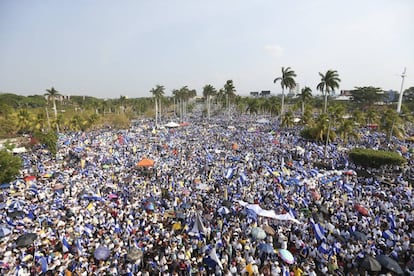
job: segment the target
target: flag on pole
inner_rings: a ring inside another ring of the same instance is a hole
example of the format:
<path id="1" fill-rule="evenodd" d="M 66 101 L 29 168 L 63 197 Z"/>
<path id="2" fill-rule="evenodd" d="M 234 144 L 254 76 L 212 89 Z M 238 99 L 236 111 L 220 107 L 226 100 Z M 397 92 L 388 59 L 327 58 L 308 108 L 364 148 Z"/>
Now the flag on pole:
<path id="1" fill-rule="evenodd" d="M 65 253 L 70 251 L 70 245 L 64 236 L 62 239 L 62 251 Z"/>

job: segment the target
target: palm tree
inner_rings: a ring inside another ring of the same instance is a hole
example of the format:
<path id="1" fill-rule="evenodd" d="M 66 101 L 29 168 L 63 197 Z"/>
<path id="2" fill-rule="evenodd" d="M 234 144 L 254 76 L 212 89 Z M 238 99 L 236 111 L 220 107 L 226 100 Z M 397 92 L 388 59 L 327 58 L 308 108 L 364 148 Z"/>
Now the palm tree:
<path id="1" fill-rule="evenodd" d="M 303 89 L 302 87 L 301 94 L 299 96 L 301 100 L 301 105 L 302 117 L 304 116 L 305 108 L 305 102 L 309 101 L 312 97 L 312 89 L 307 86 L 306 85 Z"/>
<path id="2" fill-rule="evenodd" d="M 405 133 L 403 125 L 403 120 L 395 110 L 391 109 L 387 109 L 383 114 L 381 118 L 381 121 L 380 126 L 381 130 L 385 132 L 389 141 L 391 141 L 392 136 L 397 136 L 395 137 L 401 138 L 403 137 Z"/>
<path id="3" fill-rule="evenodd" d="M 327 111 L 327 102 L 328 96 L 332 91 L 333 93 L 334 89 L 339 87 L 339 82 L 341 81 L 338 74 L 336 70 L 328 70 L 325 75 L 319 72 L 320 78 L 321 76 L 321 81 L 317 86 L 317 90 L 321 91 L 324 96 L 324 113 L 328 112 Z"/>
<path id="4" fill-rule="evenodd" d="M 152 94 L 155 100 L 155 126 L 159 125 L 158 124 L 158 107 L 159 107 L 158 103 L 160 99 L 164 94 L 165 93 L 165 89 L 164 86 L 160 85 L 156 85 L 156 87 L 151 89 L 150 91 Z"/>
<path id="5" fill-rule="evenodd" d="M 203 97 L 204 97 L 206 101 L 206 105 L 207 109 L 208 118 L 210 121 L 211 109 L 211 97 L 215 95 L 216 94 L 216 90 L 212 85 L 208 84 L 203 87 Z"/>
<path id="6" fill-rule="evenodd" d="M 30 114 L 27 109 L 20 109 L 17 115 L 18 123 L 18 127 L 19 131 L 24 133 L 25 132 L 29 131 L 31 127 L 30 125 L 32 121 L 30 117 L 31 117 Z"/>
<path id="7" fill-rule="evenodd" d="M 230 120 L 230 103 L 231 99 L 235 97 L 235 93 L 236 91 L 232 80 L 227 80 L 225 85 L 224 86 L 224 93 L 226 97 L 226 103 L 228 112 L 228 116 Z"/>
<path id="8" fill-rule="evenodd" d="M 294 117 L 292 112 L 290 111 L 289 111 L 285 113 L 285 117 L 284 115 L 281 122 L 282 127 L 284 127 L 289 128 L 293 126 L 294 122 Z"/>
<path id="9" fill-rule="evenodd" d="M 358 140 L 359 138 L 358 132 L 356 131 L 355 122 L 353 119 L 347 119 L 342 122 L 337 130 L 338 133 L 345 145 L 346 144 L 348 143 L 349 138 L 353 138 L 354 140 Z"/>
<path id="10" fill-rule="evenodd" d="M 295 76 L 296 78 L 296 73 L 289 67 L 286 68 L 282 67 L 282 76 L 278 77 L 274 79 L 274 83 L 280 81 L 282 90 L 282 98 L 280 114 L 282 121 L 282 119 L 284 112 L 284 92 L 285 88 L 292 89 L 296 87 L 296 83 L 294 79 Z"/>
<path id="11" fill-rule="evenodd" d="M 374 124 L 377 124 L 379 120 L 379 114 L 377 110 L 378 109 L 370 108 L 366 113 L 367 125 L 370 126 Z"/>
<path id="12" fill-rule="evenodd" d="M 55 117 L 55 121 L 57 119 L 57 115 L 56 100 L 61 94 L 53 87 L 50 89 L 46 89 L 46 92 L 48 92 L 44 94 L 47 98 L 48 100 L 51 99 L 53 103 L 53 108 Z M 59 126 L 60 125 L 56 124 L 57 132 L 59 132 Z"/>
<path id="13" fill-rule="evenodd" d="M 247 106 L 246 111 L 250 113 L 251 114 L 257 114 L 260 106 L 259 100 L 256 98 L 247 98 Z"/>

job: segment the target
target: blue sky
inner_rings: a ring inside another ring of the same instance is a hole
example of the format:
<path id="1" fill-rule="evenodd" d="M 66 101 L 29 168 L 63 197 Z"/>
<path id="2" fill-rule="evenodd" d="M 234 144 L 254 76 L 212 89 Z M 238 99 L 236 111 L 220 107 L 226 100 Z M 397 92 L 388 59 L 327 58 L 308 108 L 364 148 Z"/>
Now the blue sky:
<path id="1" fill-rule="evenodd" d="M 316 86 L 319 80 L 318 72 L 325 72 L 329 69 L 337 70 L 342 80 L 340 89 L 351 89 L 357 86 L 375 86 L 399 91 L 401 82 L 399 75 L 407 67 L 407 75 L 404 88 L 414 86 L 414 0 L 311 0 L 282 1 L 276 0 L 211 0 L 207 1 L 195 0 L 108 1 L 102 0 L 36 0 L 0 0 L 0 91 L 17 93 L 22 95 L 43 94 L 47 88 L 54 87 L 63 94 L 74 95 L 87 95 L 105 98 L 116 98 L 123 94 L 129 97 L 146 97 L 156 84 L 165 85 L 167 96 L 174 89 L 187 85 L 201 95 L 203 85 L 210 84 L 220 89 L 228 79 L 232 79 L 239 95 L 247 95 L 250 91 L 271 90 L 275 95 L 281 92 L 280 85 L 273 84 L 273 80 L 280 75 L 281 67 L 290 66 L 298 75 L 296 79 L 300 86 L 310 86 L 316 94 Z"/>

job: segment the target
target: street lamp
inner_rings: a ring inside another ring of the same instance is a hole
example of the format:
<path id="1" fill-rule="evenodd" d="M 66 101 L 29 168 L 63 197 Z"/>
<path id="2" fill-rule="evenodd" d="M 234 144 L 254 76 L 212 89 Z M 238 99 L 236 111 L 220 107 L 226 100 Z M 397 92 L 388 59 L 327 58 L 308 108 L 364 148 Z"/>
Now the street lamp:
<path id="1" fill-rule="evenodd" d="M 402 78 L 401 86 L 400 91 L 398 103 L 397 108 L 397 113 L 400 113 L 401 112 L 401 108 L 403 96 L 403 89 L 404 79 L 406 76 L 406 68 L 404 68 L 404 71 L 401 76 Z"/>

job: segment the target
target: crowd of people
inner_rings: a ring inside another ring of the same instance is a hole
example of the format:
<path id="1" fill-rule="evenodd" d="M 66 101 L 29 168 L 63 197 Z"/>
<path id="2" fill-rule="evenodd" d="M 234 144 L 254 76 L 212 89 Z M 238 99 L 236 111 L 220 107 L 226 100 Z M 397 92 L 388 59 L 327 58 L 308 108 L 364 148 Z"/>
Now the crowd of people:
<path id="1" fill-rule="evenodd" d="M 192 122 L 171 128 L 154 129 L 150 122 L 141 122 L 127 130 L 104 129 L 87 132 L 60 134 L 57 155 L 53 156 L 41 145 L 22 155 L 23 165 L 21 177 L 1 189 L 0 270 L 1 275 L 301 275 L 414 275 L 414 201 L 409 177 L 413 163 L 412 145 L 401 142 L 393 148 L 408 159 L 406 167 L 394 168 L 389 174 L 359 171 L 348 158 L 347 150 L 356 144 L 320 144 L 302 139 L 296 130 L 279 130 L 271 122 L 259 123 L 240 117 L 234 126 L 222 120 L 212 123 Z M 380 133 L 364 130 L 357 145 L 371 148 L 391 147 Z"/>

